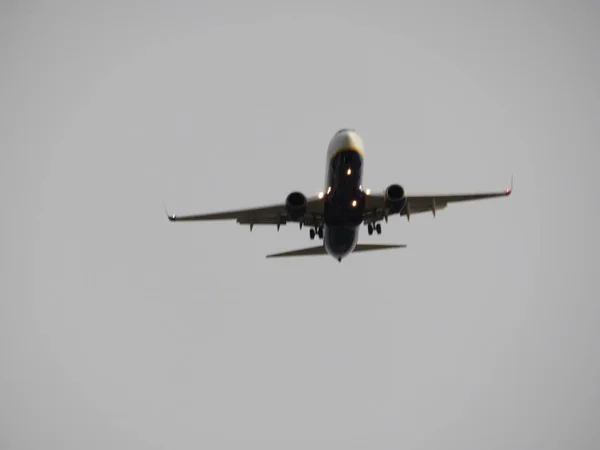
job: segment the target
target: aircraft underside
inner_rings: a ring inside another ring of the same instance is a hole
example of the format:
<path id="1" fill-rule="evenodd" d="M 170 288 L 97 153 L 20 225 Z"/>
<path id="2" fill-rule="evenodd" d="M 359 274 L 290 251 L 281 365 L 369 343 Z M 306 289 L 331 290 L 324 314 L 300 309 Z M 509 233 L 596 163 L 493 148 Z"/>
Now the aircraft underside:
<path id="1" fill-rule="evenodd" d="M 412 214 L 431 212 L 435 217 L 437 211 L 444 209 L 451 203 L 507 196 L 511 194 L 512 187 L 503 191 L 477 193 L 406 195 L 403 187 L 398 184 L 391 184 L 382 192 L 373 194 L 362 188 L 364 149 L 361 137 L 354 130 L 344 129 L 334 134 L 327 148 L 325 190 L 312 198 L 296 191 L 289 194 L 283 203 L 266 206 L 209 213 L 193 214 L 180 216 L 167 214 L 170 221 L 194 221 L 235 220 L 240 224 L 249 225 L 251 230 L 256 225 L 275 225 L 278 231 L 282 225 L 293 223 L 309 228 L 310 239 L 318 238 L 323 242 L 319 246 L 267 255 L 267 257 L 330 255 L 340 261 L 351 253 L 405 247 L 397 244 L 357 244 L 361 225 L 367 225 L 368 235 L 381 234 L 381 223 L 393 215 L 402 216 L 409 220 Z"/>
<path id="2" fill-rule="evenodd" d="M 324 200 L 324 233 L 319 233 L 323 235 L 324 245 L 326 252 L 339 261 L 352 252 L 358 242 L 359 227 L 362 223 L 365 204 L 365 195 L 362 191 L 362 181 L 363 159 L 360 153 L 352 149 L 339 149 L 329 160 L 327 168 L 327 185 Z"/>

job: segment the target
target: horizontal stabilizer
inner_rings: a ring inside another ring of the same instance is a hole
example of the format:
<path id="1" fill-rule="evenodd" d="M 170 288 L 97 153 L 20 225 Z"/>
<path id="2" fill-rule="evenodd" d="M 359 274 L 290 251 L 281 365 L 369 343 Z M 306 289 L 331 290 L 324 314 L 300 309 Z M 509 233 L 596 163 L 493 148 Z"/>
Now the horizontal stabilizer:
<path id="1" fill-rule="evenodd" d="M 303 256 L 326 255 L 327 253 L 324 246 L 322 245 L 320 246 L 312 247 L 284 252 L 280 253 L 267 255 L 267 258 L 278 257 Z"/>
<path id="2" fill-rule="evenodd" d="M 398 248 L 406 248 L 406 245 L 402 244 L 357 244 L 355 248 L 352 253 L 379 250 Z"/>
<path id="3" fill-rule="evenodd" d="M 318 246 L 295 250 L 274 254 L 267 255 L 267 258 L 280 257 L 305 256 L 328 255 L 324 247 L 325 246 Z M 397 248 L 405 248 L 407 245 L 397 244 L 357 244 L 352 253 Z"/>

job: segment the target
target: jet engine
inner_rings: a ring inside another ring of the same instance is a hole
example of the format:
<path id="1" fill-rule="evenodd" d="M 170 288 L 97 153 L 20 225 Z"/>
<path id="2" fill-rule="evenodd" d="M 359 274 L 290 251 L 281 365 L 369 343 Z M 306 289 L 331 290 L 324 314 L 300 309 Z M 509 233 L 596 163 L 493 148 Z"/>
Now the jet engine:
<path id="1" fill-rule="evenodd" d="M 285 204 L 285 208 L 288 216 L 291 221 L 299 221 L 305 214 L 307 206 L 307 199 L 305 195 L 299 192 L 292 192 L 287 196 Z"/>
<path id="2" fill-rule="evenodd" d="M 397 213 L 401 211 L 406 205 L 407 201 L 404 190 L 401 185 L 396 184 L 392 184 L 386 189 L 384 194 L 385 202 L 386 207 L 393 213 Z"/>

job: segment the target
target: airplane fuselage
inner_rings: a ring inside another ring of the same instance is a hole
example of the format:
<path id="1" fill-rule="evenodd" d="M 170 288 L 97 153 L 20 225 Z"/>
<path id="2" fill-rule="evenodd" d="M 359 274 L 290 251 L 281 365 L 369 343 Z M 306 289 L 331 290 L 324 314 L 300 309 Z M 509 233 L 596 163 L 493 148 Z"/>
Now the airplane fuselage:
<path id="1" fill-rule="evenodd" d="M 365 204 L 365 194 L 362 187 L 362 183 L 364 159 L 364 150 L 362 140 L 358 134 L 352 130 L 343 129 L 337 132 L 331 140 L 327 152 L 326 177 L 324 195 L 324 221 L 323 238 L 326 251 L 339 261 L 353 251 L 358 241 L 359 228 L 362 223 Z"/>

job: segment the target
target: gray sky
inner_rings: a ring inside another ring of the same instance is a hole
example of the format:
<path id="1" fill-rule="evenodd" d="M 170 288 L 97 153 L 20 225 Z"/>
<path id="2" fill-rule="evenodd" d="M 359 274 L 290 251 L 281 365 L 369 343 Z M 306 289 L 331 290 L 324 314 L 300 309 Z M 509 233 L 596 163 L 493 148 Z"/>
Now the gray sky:
<path id="1" fill-rule="evenodd" d="M 600 447 L 599 291 L 597 287 L 597 180 L 600 109 L 600 8 L 591 2 L 546 3 L 506 2 L 425 6 L 423 2 L 303 3 L 304 7 L 262 2 L 102 2 L 85 6 L 80 2 L 4 2 L 0 8 L 0 122 L 2 225 L 0 304 L 0 448 L 5 449 L 413 449 L 583 449 Z M 515 194 L 508 199 L 452 206 L 437 215 L 390 220 L 379 237 L 362 233 L 360 240 L 408 244 L 404 250 L 353 255 L 339 264 L 332 257 L 267 260 L 265 254 L 312 245 L 307 230 L 241 227 L 235 223 L 171 224 L 164 217 L 163 201 L 173 213 L 200 212 L 281 202 L 292 189 L 312 195 L 323 187 L 326 142 L 341 127 L 356 127 L 366 144 L 365 186 L 376 190 L 398 181 L 411 193 L 504 189 L 515 173 Z"/>

